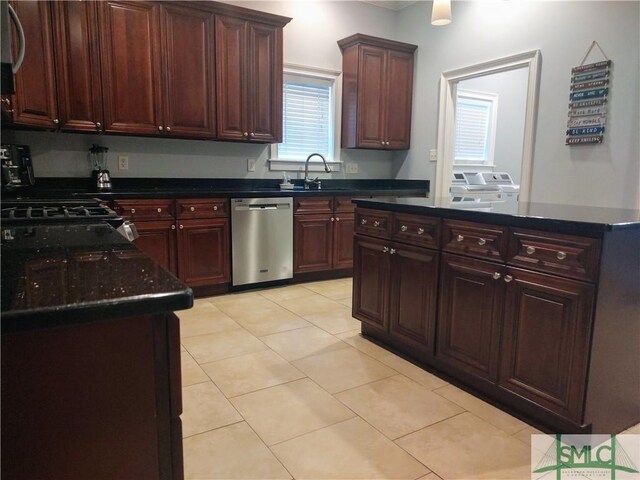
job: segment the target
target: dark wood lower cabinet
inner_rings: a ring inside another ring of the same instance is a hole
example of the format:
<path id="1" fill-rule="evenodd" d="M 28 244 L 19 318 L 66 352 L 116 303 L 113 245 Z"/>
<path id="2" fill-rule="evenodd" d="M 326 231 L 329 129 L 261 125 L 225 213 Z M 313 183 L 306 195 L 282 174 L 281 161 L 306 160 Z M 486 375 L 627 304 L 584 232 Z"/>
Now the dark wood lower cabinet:
<path id="1" fill-rule="evenodd" d="M 514 279 L 507 285 L 501 353 L 500 386 L 578 423 L 582 420 L 583 402 L 585 393 L 591 333 L 591 317 L 595 287 L 586 283 L 518 269 L 509 269 L 508 274 Z"/>
<path id="2" fill-rule="evenodd" d="M 229 233 L 229 219 L 223 218 L 221 219 L 187 220 L 180 221 L 178 229 L 178 240 L 179 278 L 190 286 L 199 286 L 230 282 Z"/>
<path id="3" fill-rule="evenodd" d="M 383 333 L 388 331 L 388 322 L 389 316 L 388 312 L 390 272 L 390 257 L 387 252 L 389 242 L 357 235 L 354 238 L 354 263 L 352 308 L 353 316 L 370 326 Z"/>
<path id="4" fill-rule="evenodd" d="M 310 214 L 308 215 L 294 215 L 294 274 L 299 273 L 312 272 L 331 269 L 333 257 L 333 239 L 334 241 L 332 216 L 327 214 Z"/>
<path id="5" fill-rule="evenodd" d="M 156 221 L 152 222 L 134 222 L 140 237 L 134 241 L 136 246 L 147 254 L 159 264 L 177 276 L 176 247 L 175 222 L 171 221 Z"/>
<path id="6" fill-rule="evenodd" d="M 501 278 L 504 267 L 499 264 L 443 253 L 440 280 L 438 331 L 436 353 L 438 360 L 444 364 L 482 378 L 493 380 L 497 379 L 499 341 L 499 324 L 503 307 L 504 286 Z"/>
<path id="7" fill-rule="evenodd" d="M 333 253 L 333 260 L 332 264 L 334 269 L 352 268 L 353 264 L 353 246 L 354 224 L 354 213 L 348 214 L 337 214 L 335 218 L 334 230 Z"/>

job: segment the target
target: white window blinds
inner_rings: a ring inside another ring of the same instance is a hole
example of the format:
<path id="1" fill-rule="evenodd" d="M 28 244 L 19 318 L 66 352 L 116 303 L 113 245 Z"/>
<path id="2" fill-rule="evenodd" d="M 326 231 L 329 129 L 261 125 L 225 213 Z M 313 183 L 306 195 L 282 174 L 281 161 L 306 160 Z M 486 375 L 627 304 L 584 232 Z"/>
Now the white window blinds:
<path id="1" fill-rule="evenodd" d="M 278 146 L 278 158 L 286 160 L 304 160 L 310 153 L 321 153 L 326 159 L 330 159 L 333 149 L 332 91 L 333 82 L 328 80 L 311 78 L 297 75 L 286 75 L 283 90 L 283 138 L 283 143 Z"/>
<path id="2" fill-rule="evenodd" d="M 493 139 L 495 134 L 494 115 L 494 104 L 497 99 L 488 98 L 484 95 L 476 95 L 471 92 L 463 92 L 459 91 L 456 106 L 455 164 L 489 164 L 493 162 L 492 154 Z"/>

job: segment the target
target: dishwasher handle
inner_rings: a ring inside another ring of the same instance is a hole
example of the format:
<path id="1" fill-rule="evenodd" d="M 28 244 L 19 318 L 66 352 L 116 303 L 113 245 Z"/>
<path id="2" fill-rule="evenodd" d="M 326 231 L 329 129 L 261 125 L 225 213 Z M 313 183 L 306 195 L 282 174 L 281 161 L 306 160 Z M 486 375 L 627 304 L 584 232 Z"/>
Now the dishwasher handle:
<path id="1" fill-rule="evenodd" d="M 279 207 L 275 204 L 265 204 L 261 205 L 250 205 L 247 210 L 277 210 Z"/>

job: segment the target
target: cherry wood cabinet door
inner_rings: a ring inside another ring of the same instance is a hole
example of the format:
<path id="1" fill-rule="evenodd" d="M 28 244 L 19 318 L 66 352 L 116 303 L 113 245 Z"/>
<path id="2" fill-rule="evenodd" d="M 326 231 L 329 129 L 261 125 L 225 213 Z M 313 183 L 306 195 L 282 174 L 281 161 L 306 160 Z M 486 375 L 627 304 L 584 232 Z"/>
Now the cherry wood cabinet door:
<path id="1" fill-rule="evenodd" d="M 178 240 L 179 278 L 190 286 L 213 285 L 230 281 L 230 264 L 229 219 L 181 220 L 178 227 Z"/>
<path id="2" fill-rule="evenodd" d="M 246 77 L 247 26 L 245 21 L 232 17 L 216 16 L 215 25 L 216 88 L 217 106 L 217 135 L 219 139 L 242 140 L 246 138 L 244 134 L 249 132 L 244 113 L 247 108 L 246 87 L 245 89 Z"/>
<path id="3" fill-rule="evenodd" d="M 97 2 L 73 2 L 61 1 L 53 3 L 56 53 L 57 88 L 60 126 L 60 130 L 96 132 L 101 132 L 103 121 L 100 60 L 98 46 Z"/>
<path id="4" fill-rule="evenodd" d="M 385 148 L 384 132 L 386 123 L 385 114 L 386 74 L 386 49 L 363 45 L 360 49 L 359 73 L 360 82 L 358 94 L 358 122 L 357 145 L 361 148 Z"/>
<path id="5" fill-rule="evenodd" d="M 248 72 L 247 95 L 248 101 L 246 114 L 248 121 L 249 140 L 277 143 L 282 141 L 282 96 L 283 74 L 282 43 L 282 28 L 256 23 L 248 23 Z"/>
<path id="6" fill-rule="evenodd" d="M 11 2 L 23 26 L 26 44 L 25 55 L 22 66 L 15 76 L 15 87 L 16 93 L 12 96 L 10 108 L 15 124 L 47 128 L 57 128 L 59 122 L 56 95 L 52 25 L 52 2 L 28 0 Z M 13 33 L 14 57 L 17 53 L 18 39 L 14 29 Z"/>
<path id="7" fill-rule="evenodd" d="M 444 363 L 481 378 L 493 381 L 497 378 L 499 338 L 499 324 L 503 307 L 504 283 L 501 278 L 505 268 L 500 264 L 466 258 L 458 255 L 442 254 L 441 265 L 436 357 Z"/>
<path id="8" fill-rule="evenodd" d="M 582 420 L 583 402 L 586 385 L 594 292 L 594 285 L 519 269 L 509 269 L 507 273 L 513 279 L 508 285 L 506 291 L 504 325 L 502 340 L 502 351 L 499 386 L 530 400 L 579 424 Z"/>
<path id="9" fill-rule="evenodd" d="M 99 14 L 103 84 L 104 130 L 108 132 L 114 132 L 149 135 L 164 134 L 164 127 L 162 123 L 162 106 L 159 17 L 160 4 L 141 1 L 129 2 L 119 1 L 100 2 Z"/>
<path id="10" fill-rule="evenodd" d="M 167 134 L 172 136 L 206 138 L 214 138 L 216 134 L 215 119 L 215 75 L 214 36 L 215 18 L 213 13 L 186 7 L 178 7 L 162 1 L 162 28 L 164 95 L 164 116 L 163 125 Z"/>
<path id="11" fill-rule="evenodd" d="M 354 239 L 354 261 L 353 284 L 352 315 L 358 319 L 382 333 L 387 333 L 389 322 L 389 290 L 391 259 L 388 241 L 356 235 Z"/>
<path id="12" fill-rule="evenodd" d="M 390 337 L 433 356 L 437 299 L 439 254 L 438 250 L 432 250 L 395 243 L 391 245 L 393 253 L 391 257 L 389 333 Z"/>
<path id="13" fill-rule="evenodd" d="M 176 243 L 175 224 L 171 221 L 155 221 L 151 222 L 136 222 L 135 224 L 140 237 L 133 242 L 137 247 L 148 255 L 155 261 L 173 274 L 177 274 L 176 255 Z"/>
<path id="14" fill-rule="evenodd" d="M 353 268 L 353 240 L 355 221 L 355 213 L 336 213 L 334 227 L 333 264 L 333 269 Z"/>
<path id="15" fill-rule="evenodd" d="M 387 57 L 386 94 L 385 117 L 386 121 L 385 128 L 385 139 L 387 148 L 398 149 L 410 149 L 412 99 L 413 71 L 414 53 L 398 52 L 390 50 Z"/>
<path id="16" fill-rule="evenodd" d="M 333 253 L 333 223 L 331 214 L 311 214 L 307 215 L 294 215 L 294 273 L 317 272 L 315 271 L 330 270 L 332 267 Z"/>

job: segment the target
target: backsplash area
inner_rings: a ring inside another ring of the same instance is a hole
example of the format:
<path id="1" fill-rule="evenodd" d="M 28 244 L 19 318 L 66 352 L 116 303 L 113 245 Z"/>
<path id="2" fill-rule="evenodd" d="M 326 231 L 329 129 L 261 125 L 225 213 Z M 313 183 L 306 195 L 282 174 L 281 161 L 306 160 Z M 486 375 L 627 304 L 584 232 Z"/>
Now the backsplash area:
<path id="1" fill-rule="evenodd" d="M 46 132 L 14 131 L 3 131 L 2 142 L 30 145 L 36 177 L 88 177 L 92 168 L 88 158 L 88 150 L 94 142 L 109 148 L 107 167 L 113 177 L 156 178 L 282 178 L 282 172 L 269 170 L 269 145 L 226 142 L 101 135 L 92 135 Z M 358 174 L 346 174 L 345 169 L 331 174 L 318 174 L 320 178 L 371 179 L 381 179 L 394 178 L 391 152 L 368 150 L 341 150 L 341 161 L 358 163 Z M 126 155 L 129 161 L 129 170 L 118 170 L 117 155 Z M 256 159 L 255 172 L 247 172 L 247 159 Z M 299 172 L 290 174 L 293 179 L 304 177 L 297 164 L 292 170 Z"/>

